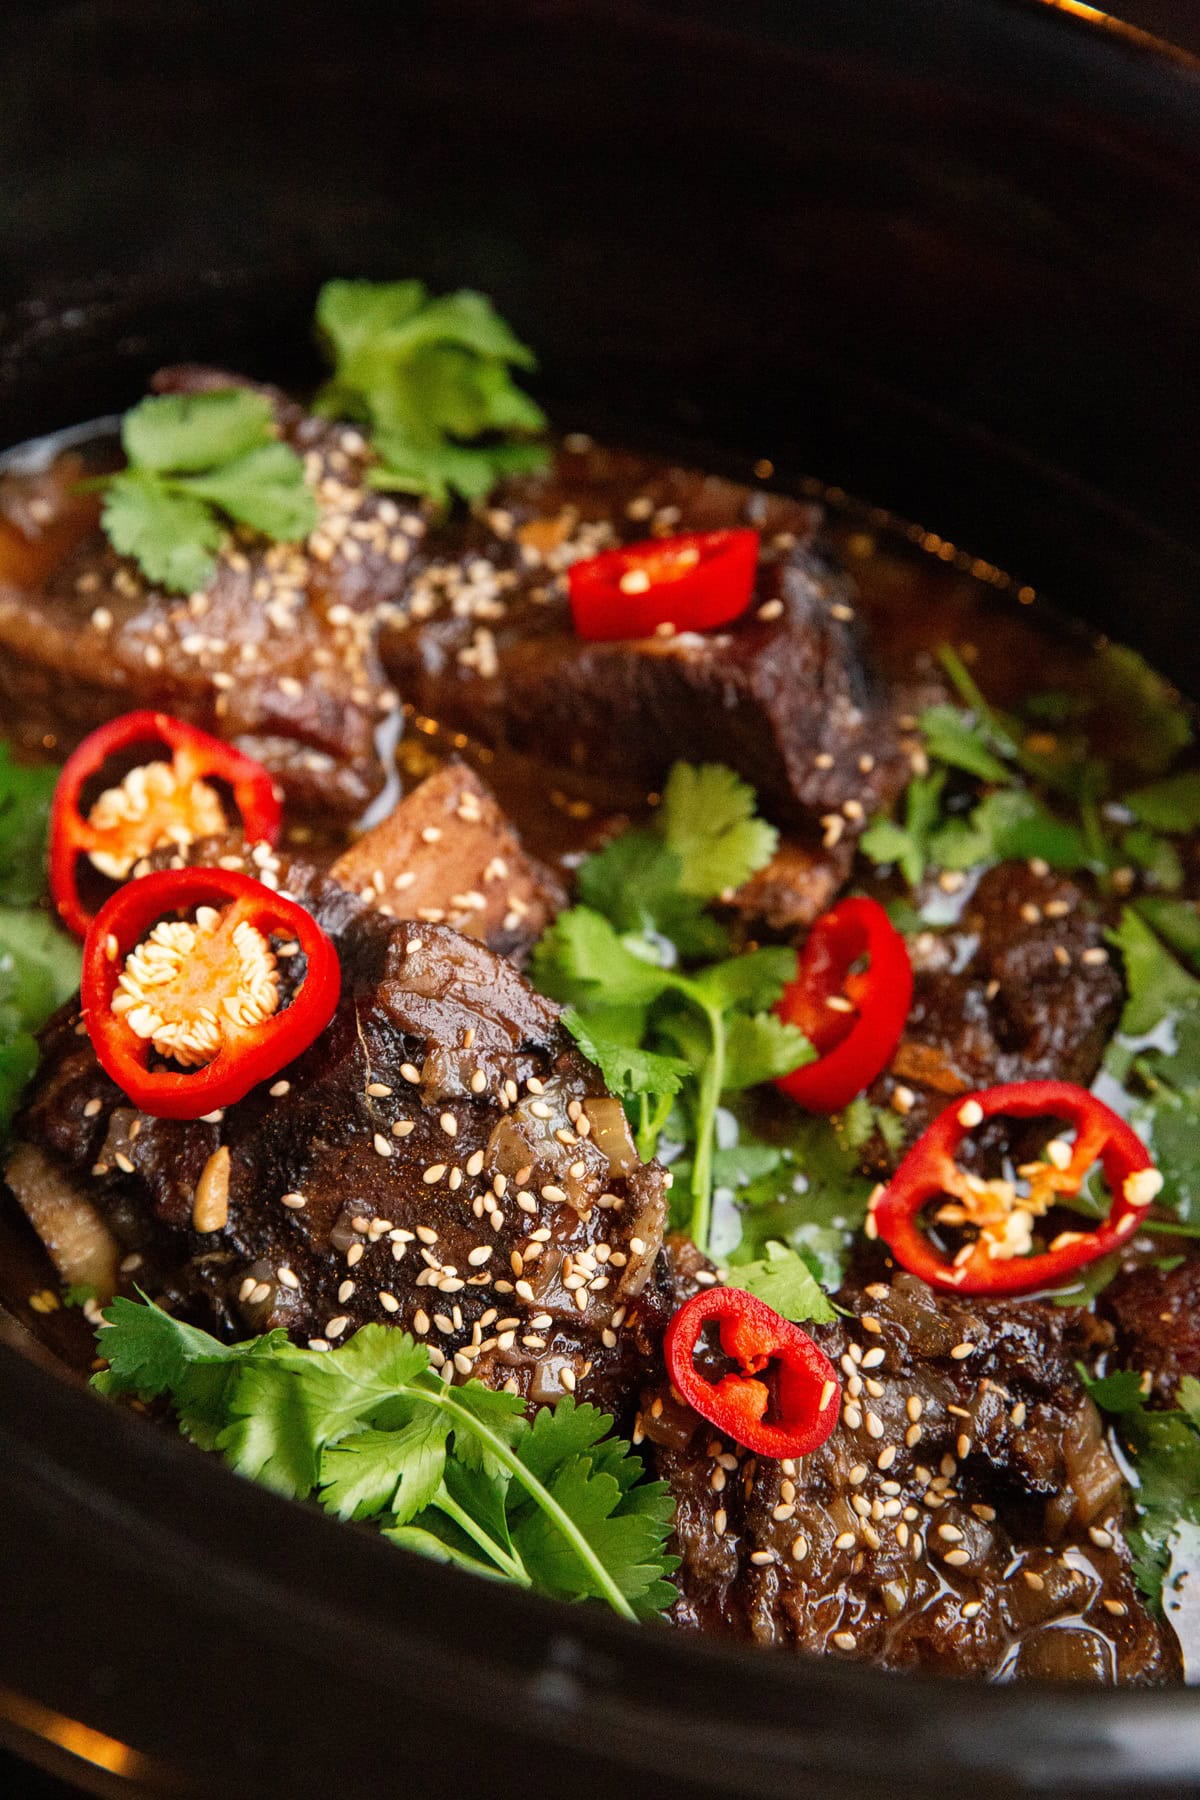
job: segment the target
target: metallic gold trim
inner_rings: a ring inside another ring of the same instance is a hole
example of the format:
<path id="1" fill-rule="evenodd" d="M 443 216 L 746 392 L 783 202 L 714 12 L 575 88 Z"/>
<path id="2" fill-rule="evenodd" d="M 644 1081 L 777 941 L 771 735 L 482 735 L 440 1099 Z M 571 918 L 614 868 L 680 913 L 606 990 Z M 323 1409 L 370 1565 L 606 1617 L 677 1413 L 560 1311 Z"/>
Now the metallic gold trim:
<path id="1" fill-rule="evenodd" d="M 1182 47 L 1080 0 L 1032 0 L 1032 3 L 1066 15 L 1131 46 L 1139 51 L 1146 51 L 1166 58 L 1190 69 L 1200 71 L 1200 56 Z"/>
<path id="2" fill-rule="evenodd" d="M 6 1688 L 0 1688 L 0 1719 L 21 1733 L 96 1769 L 134 1784 L 162 1786 L 168 1773 L 163 1766 L 119 1740 Z"/>

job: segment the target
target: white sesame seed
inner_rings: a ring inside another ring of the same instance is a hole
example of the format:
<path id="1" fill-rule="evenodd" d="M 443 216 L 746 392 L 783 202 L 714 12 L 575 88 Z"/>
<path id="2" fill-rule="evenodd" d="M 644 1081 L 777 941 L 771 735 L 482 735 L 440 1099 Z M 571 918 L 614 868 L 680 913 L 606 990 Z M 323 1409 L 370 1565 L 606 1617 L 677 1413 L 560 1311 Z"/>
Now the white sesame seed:
<path id="1" fill-rule="evenodd" d="M 281 1205 L 293 1210 L 302 1210 L 306 1204 L 305 1196 L 297 1192 L 281 1195 Z"/>
<path id="2" fill-rule="evenodd" d="M 982 1123 L 984 1116 L 982 1106 L 973 1098 L 961 1104 L 957 1114 L 958 1121 L 964 1128 L 971 1129 Z"/>
<path id="3" fill-rule="evenodd" d="M 1149 1206 L 1157 1196 L 1163 1187 L 1163 1176 L 1157 1168 L 1146 1168 L 1132 1172 L 1126 1177 L 1123 1186 L 1124 1197 L 1131 1206 L 1140 1207 Z"/>

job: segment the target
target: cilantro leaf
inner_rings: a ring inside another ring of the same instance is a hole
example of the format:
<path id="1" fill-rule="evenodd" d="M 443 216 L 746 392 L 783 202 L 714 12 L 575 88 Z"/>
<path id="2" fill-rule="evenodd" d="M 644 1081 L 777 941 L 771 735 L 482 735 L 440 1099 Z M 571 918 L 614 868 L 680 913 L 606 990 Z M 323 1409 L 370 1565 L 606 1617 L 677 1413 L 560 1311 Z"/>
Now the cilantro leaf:
<path id="1" fill-rule="evenodd" d="M 772 1239 L 767 1242 L 763 1259 L 730 1266 L 726 1278 L 727 1285 L 746 1291 L 794 1322 L 829 1322 L 836 1318 L 836 1312 L 803 1257 L 779 1241 Z"/>
<path id="2" fill-rule="evenodd" d="M 149 580 L 173 592 L 187 593 L 205 587 L 215 572 L 215 555 L 225 534 L 219 520 L 203 500 L 172 489 L 154 474 L 132 467 L 112 477 L 105 492 L 101 525 L 114 549 L 136 561 Z"/>
<path id="3" fill-rule="evenodd" d="M 243 387 L 210 392 L 147 397 L 124 415 L 121 432 L 123 448 L 130 463 L 158 473 L 194 474 L 233 461 L 267 440 L 273 432 L 273 409 L 268 396 Z"/>
<path id="4" fill-rule="evenodd" d="M 690 1065 L 681 1059 L 647 1051 L 603 1037 L 586 1023 L 577 1011 L 569 1009 L 562 1015 L 562 1022 L 576 1040 L 585 1056 L 600 1069 L 609 1088 L 623 1098 L 639 1095 L 664 1096 L 677 1094 Z"/>
<path id="5" fill-rule="evenodd" d="M 1120 952 L 1124 966 L 1128 996 L 1120 1023 L 1121 1034 L 1134 1037 L 1149 1033 L 1158 1022 L 1177 1009 L 1200 1000 L 1200 982 L 1186 972 L 1134 907 L 1127 906 L 1122 911 L 1118 927 L 1106 933 L 1108 941 Z"/>
<path id="6" fill-rule="evenodd" d="M 1135 1370 L 1121 1370 L 1099 1378 L 1090 1376 L 1084 1365 L 1078 1364 L 1078 1369 L 1088 1394 L 1100 1409 L 1111 1414 L 1122 1414 L 1141 1410 L 1145 1400 L 1142 1378 Z"/>
<path id="7" fill-rule="evenodd" d="M 815 1060 L 817 1053 L 807 1037 L 796 1027 L 781 1020 L 774 1013 L 764 1012 L 751 1015 L 736 1013 L 730 1020 L 726 1036 L 722 1093 L 737 1092 L 789 1074 Z"/>
<path id="8" fill-rule="evenodd" d="M 596 1556 L 641 1613 L 660 1610 L 663 1598 L 661 1577 L 675 1561 L 662 1556 L 661 1544 L 675 1509 L 665 1483 L 633 1483 L 637 1465 L 624 1441 L 606 1438 L 612 1419 L 589 1405 L 576 1406 L 569 1397 L 552 1409 L 542 1409 L 520 1447 L 521 1462 L 572 1517 Z M 576 1546 L 554 1530 L 545 1511 L 518 1506 L 513 1523 L 512 1540 L 526 1568 L 544 1590 L 571 1599 L 595 1593 L 593 1572 L 580 1557 Z"/>
<path id="9" fill-rule="evenodd" d="M 103 527 L 115 550 L 136 560 L 149 580 L 177 593 L 203 588 L 211 580 L 228 521 L 240 522 L 283 542 L 302 538 L 317 525 L 317 505 L 305 482 L 302 460 L 292 448 L 277 440 L 271 403 L 264 395 L 240 388 L 193 394 L 146 397 L 125 416 L 121 433 L 129 467 L 104 481 Z"/>
<path id="10" fill-rule="evenodd" d="M 783 946 L 766 946 L 708 966 L 693 978 L 697 987 L 711 1004 L 725 1010 L 735 1007 L 744 1007 L 757 1011 L 772 1006 L 780 997 L 786 985 L 796 977 L 797 957 L 794 949 Z"/>
<path id="11" fill-rule="evenodd" d="M 0 907 L 0 1135 L 2 1139 L 22 1092 L 36 1069 L 39 1052 L 33 1035 L 53 1012 L 79 985 L 80 947 L 56 926 L 49 915 L 35 910 Z"/>
<path id="12" fill-rule="evenodd" d="M 985 723 L 977 723 L 959 709 L 948 704 L 940 704 L 926 709 L 920 716 L 919 725 L 928 755 L 935 760 L 990 782 L 1005 784 L 1016 778 L 1011 766 L 1000 759 L 993 747 L 993 735 Z"/>
<path id="13" fill-rule="evenodd" d="M 238 1472 L 297 1499 L 316 1494 L 324 1508 L 341 1518 L 376 1521 L 391 1541 L 464 1567 L 570 1598 L 600 1597 L 629 1619 L 660 1611 L 673 1597 L 665 1578 L 676 1563 L 664 1550 L 674 1506 L 664 1486 L 642 1481 L 643 1467 L 626 1442 L 609 1436 L 611 1418 L 567 1398 L 528 1423 L 520 1397 L 472 1383 L 450 1388 L 430 1369 L 428 1348 L 398 1330 L 368 1324 L 331 1353 L 299 1349 L 281 1332 L 229 1347 L 151 1305 L 117 1299 L 105 1314 L 100 1342 L 109 1365 L 93 1382 L 100 1392 L 169 1396 L 183 1428 L 204 1447 L 218 1449 Z"/>
<path id="14" fill-rule="evenodd" d="M 210 503 L 232 519 L 280 542 L 293 542 L 307 535 L 318 523 L 315 499 L 304 484 L 295 451 L 283 443 L 273 442 L 249 451 L 235 460 L 216 468 L 212 473 L 187 477 L 177 485 L 188 494 Z"/>
<path id="15" fill-rule="evenodd" d="M 1124 860 L 1142 869 L 1150 883 L 1169 892 L 1174 892 L 1182 886 L 1184 877 L 1183 866 L 1175 845 L 1169 838 L 1158 836 L 1148 829 L 1133 827 L 1124 833 L 1121 842 L 1121 855 Z"/>
<path id="16" fill-rule="evenodd" d="M 1126 794 L 1122 802 L 1140 823 L 1156 830 L 1168 832 L 1184 832 L 1200 827 L 1200 771 L 1190 771 L 1174 775 Z"/>
<path id="17" fill-rule="evenodd" d="M 1200 974 L 1200 910 L 1194 902 L 1159 899 L 1144 899 L 1134 904 L 1138 914 L 1147 921 L 1158 936 L 1196 972 Z"/>
<path id="18" fill-rule="evenodd" d="M 876 864 L 897 864 L 909 886 L 915 888 L 921 882 L 931 855 L 930 840 L 940 816 L 942 795 L 946 781 L 946 771 L 938 770 L 912 779 L 905 792 L 903 825 L 880 815 L 873 820 L 860 840 L 860 848 Z"/>
<path id="19" fill-rule="evenodd" d="M 8 746 L 0 742 L 0 904 L 25 907 L 35 901 L 43 890 L 45 849 L 50 807 L 59 770 L 43 766 L 23 767 L 12 762 Z"/>
<path id="20" fill-rule="evenodd" d="M 968 821 L 951 821 L 935 833 L 930 844 L 930 859 L 946 869 L 965 869 L 993 862 L 1040 858 L 1054 868 L 1068 870 L 1086 867 L 1090 856 L 1081 828 L 1056 818 L 1033 794 L 1019 788 L 990 793 L 973 808 Z"/>
<path id="21" fill-rule="evenodd" d="M 630 829 L 581 864 L 578 883 L 581 902 L 605 915 L 622 933 L 657 934 L 672 941 L 681 956 L 721 956 L 728 949 L 729 933 L 704 908 L 703 900 L 682 890 L 682 860 L 657 833 Z"/>
<path id="22" fill-rule="evenodd" d="M 1088 687 L 1095 700 L 1095 713 L 1104 720 L 1107 735 L 1116 739 L 1116 748 L 1124 760 L 1150 778 L 1162 775 L 1177 755 L 1190 744 L 1193 734 L 1190 716 L 1178 693 L 1139 653 L 1126 646 L 1107 644 L 1097 651 L 1088 672 Z"/>
<path id="23" fill-rule="evenodd" d="M 574 1007 L 567 1024 L 619 1094 L 638 1100 L 637 1139 L 642 1156 L 651 1156 L 677 1094 L 676 1115 L 696 1151 L 686 1162 L 691 1198 L 690 1231 L 702 1248 L 707 1240 L 712 1189 L 716 1120 L 722 1094 L 769 1081 L 813 1058 L 805 1036 L 769 1012 L 797 968 L 795 950 L 773 946 L 729 958 L 727 933 L 702 910 L 704 902 L 741 883 L 774 854 L 778 833 L 755 815 L 755 795 L 732 771 L 720 765 L 679 764 L 670 773 L 652 831 L 629 832 L 583 863 L 579 881 L 584 903 L 559 916 L 536 947 L 531 965 L 535 986 Z"/>
<path id="24" fill-rule="evenodd" d="M 756 794 L 732 770 L 720 764 L 693 765 L 676 762 L 665 785 L 657 823 L 668 848 L 678 856 L 681 865 L 679 884 L 683 892 L 707 900 L 739 887 L 772 859 L 778 844 L 777 829 L 755 816 Z"/>
<path id="25" fill-rule="evenodd" d="M 535 949 L 532 966 L 534 983 L 552 998 L 583 1004 L 594 997 L 607 1005 L 649 1005 L 671 987 L 674 977 L 659 965 L 634 952 L 606 918 L 587 907 L 577 906 L 559 915 Z"/>
<path id="26" fill-rule="evenodd" d="M 1155 1612 L 1162 1610 L 1164 1580 L 1180 1535 L 1200 1525 L 1200 1427 L 1197 1405 L 1200 1400 L 1200 1384 L 1185 1379 L 1177 1395 L 1178 1411 L 1160 1410 L 1147 1406 L 1140 1392 L 1141 1378 L 1133 1371 L 1120 1371 L 1098 1380 L 1084 1380 L 1088 1391 L 1102 1408 L 1116 1415 L 1120 1437 L 1133 1462 L 1137 1483 L 1133 1497 L 1137 1518 L 1127 1535 L 1132 1550 L 1135 1580 Z"/>
<path id="27" fill-rule="evenodd" d="M 501 476 L 540 467 L 546 459 L 542 446 L 502 440 L 506 434 L 536 434 L 545 428 L 543 412 L 515 383 L 510 370 L 533 368 L 534 360 L 484 296 L 465 289 L 433 300 L 419 281 L 379 283 L 340 280 L 326 283 L 318 296 L 315 321 L 333 364 L 333 374 L 317 396 L 317 411 L 357 419 L 370 427 L 380 460 L 367 474 L 372 485 L 427 495 L 441 504 L 455 493 L 469 500 L 482 498 Z"/>

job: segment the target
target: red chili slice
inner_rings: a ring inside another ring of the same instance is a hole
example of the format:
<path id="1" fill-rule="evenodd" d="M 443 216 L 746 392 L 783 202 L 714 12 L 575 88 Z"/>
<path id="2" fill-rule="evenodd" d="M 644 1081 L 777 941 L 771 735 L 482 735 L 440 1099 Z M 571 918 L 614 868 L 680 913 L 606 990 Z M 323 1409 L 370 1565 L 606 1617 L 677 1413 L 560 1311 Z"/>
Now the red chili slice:
<path id="1" fill-rule="evenodd" d="M 146 710 L 122 715 L 89 735 L 66 762 L 56 789 L 50 827 L 50 879 L 53 898 L 64 923 L 79 936 L 85 936 L 93 916 L 78 893 L 79 859 L 85 857 L 112 881 L 124 881 L 133 865 L 157 848 L 174 843 L 182 847 L 202 836 L 227 830 L 229 823 L 213 778 L 231 788 L 247 841 L 277 842 L 282 818 L 281 796 L 268 770 L 226 743 L 165 713 Z M 112 758 L 139 747 L 159 744 L 172 750 L 171 763 L 157 759 L 135 766 L 120 784 L 104 791 L 83 816 L 82 793 Z"/>
<path id="2" fill-rule="evenodd" d="M 777 1080 L 777 1087 L 812 1113 L 830 1113 L 841 1109 L 868 1086 L 890 1061 L 902 1034 L 912 1001 L 913 977 L 906 944 L 878 903 L 865 897 L 845 899 L 816 921 L 799 955 L 797 976 L 775 1006 L 779 1017 L 803 1030 L 818 1053 L 818 1059 Z M 854 965 L 865 958 L 867 967 L 859 972 Z"/>
<path id="3" fill-rule="evenodd" d="M 568 588 L 574 626 L 579 637 L 599 641 L 644 638 L 668 625 L 678 632 L 699 632 L 731 622 L 745 611 L 752 597 L 759 553 L 759 533 L 750 529 L 733 529 L 647 540 L 610 550 L 574 564 L 568 569 Z"/>
<path id="4" fill-rule="evenodd" d="M 826 1441 L 838 1420 L 840 1388 L 834 1366 L 805 1332 L 758 1299 L 738 1289 L 716 1285 L 695 1295 L 676 1312 L 667 1327 L 664 1343 L 667 1368 L 676 1391 L 701 1416 L 739 1444 L 758 1454 L 777 1459 L 802 1457 Z M 695 1352 L 705 1326 L 717 1323 L 721 1350 L 740 1365 L 743 1373 L 727 1373 L 714 1383 L 696 1366 Z M 761 1377 L 771 1371 L 771 1387 Z"/>
<path id="5" fill-rule="evenodd" d="M 1000 1086 L 966 1096 L 941 1113 L 907 1154 L 889 1184 L 872 1198 L 867 1234 L 881 1238 L 905 1268 L 941 1291 L 968 1294 L 1018 1294 L 1050 1286 L 1120 1246 L 1137 1230 L 1163 1182 L 1145 1147 L 1129 1126 L 1090 1092 L 1067 1082 L 1043 1081 Z M 972 1129 L 997 1116 L 1062 1119 L 1075 1129 L 1074 1145 L 1053 1139 L 1047 1160 L 1021 1165 L 1018 1173 L 1029 1184 L 1029 1197 L 1023 1199 L 1012 1182 L 974 1177 L 958 1167 L 954 1154 Z M 1098 1161 L 1113 1196 L 1107 1218 L 1092 1230 L 1059 1232 L 1044 1251 L 1031 1251 L 1034 1221 L 1059 1199 L 1077 1195 L 1088 1172 Z M 977 1226 L 978 1233 L 949 1261 L 920 1226 L 923 1209 L 939 1197 L 943 1202 L 934 1219 L 949 1226 Z"/>
<path id="6" fill-rule="evenodd" d="M 151 873 L 122 887 L 106 902 L 89 930 L 83 951 L 82 1013 L 100 1064 L 140 1110 L 157 1117 L 192 1119 L 234 1103 L 299 1055 L 331 1021 L 340 994 L 340 965 L 334 945 L 307 910 L 240 872 L 200 867 Z M 305 958 L 304 976 L 285 1006 L 279 1006 L 279 965 L 284 953 L 271 944 L 272 937 L 296 945 Z"/>

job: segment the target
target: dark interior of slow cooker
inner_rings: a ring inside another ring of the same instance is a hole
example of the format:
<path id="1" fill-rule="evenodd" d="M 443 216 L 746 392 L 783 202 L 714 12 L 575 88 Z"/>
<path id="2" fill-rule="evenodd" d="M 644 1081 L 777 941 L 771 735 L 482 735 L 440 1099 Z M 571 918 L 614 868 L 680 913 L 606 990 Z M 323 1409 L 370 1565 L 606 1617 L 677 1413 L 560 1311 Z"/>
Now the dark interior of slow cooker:
<path id="1" fill-rule="evenodd" d="M 1144 649 L 1184 685 L 1200 691 L 1200 479 L 1191 446 L 1200 380 L 1200 232 L 1196 231 L 1200 82 L 1196 73 L 1016 0 L 720 4 L 451 0 L 391 8 L 335 0 L 191 0 L 169 8 L 104 0 L 6 8 L 0 27 L 5 90 L 0 131 L 0 444 L 125 406 L 160 361 L 202 358 L 301 383 L 316 369 L 307 328 L 315 284 L 328 273 L 399 275 L 484 288 L 542 356 L 542 394 L 558 421 L 728 463 L 768 456 L 785 477 L 809 472 L 928 525 Z M 115 1421 L 0 1344 L 0 1715 L 12 1733 L 47 1707 L 106 1730 L 186 1774 L 182 1791 L 235 1796 L 453 1786 L 462 1794 L 528 1792 L 532 1757 L 578 1794 L 917 1794 L 970 1780 L 979 1793 L 1166 1793 L 1200 1772 L 1200 1745 L 1187 1697 L 967 1693 L 629 1634 L 605 1618 L 562 1613 L 415 1563 L 239 1486 L 128 1420 Z"/>

